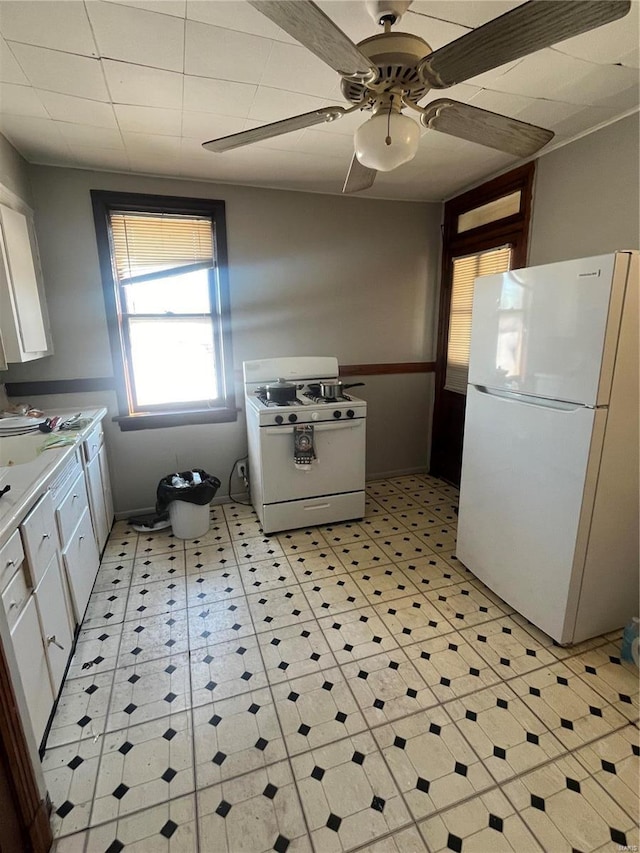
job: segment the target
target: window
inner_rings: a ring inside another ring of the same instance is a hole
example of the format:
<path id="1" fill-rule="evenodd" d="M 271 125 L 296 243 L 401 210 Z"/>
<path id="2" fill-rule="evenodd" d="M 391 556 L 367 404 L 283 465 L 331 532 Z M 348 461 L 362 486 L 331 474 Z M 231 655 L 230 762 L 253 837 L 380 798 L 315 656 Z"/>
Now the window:
<path id="1" fill-rule="evenodd" d="M 445 389 L 466 395 L 470 347 L 472 310 L 475 279 L 480 276 L 504 272 L 510 269 L 512 251 L 510 245 L 462 257 L 453 258 L 452 284 L 446 366 Z"/>
<path id="2" fill-rule="evenodd" d="M 235 419 L 227 278 L 224 202 L 92 191 L 92 196 L 107 313 L 120 409 L 121 428 L 133 429 Z"/>

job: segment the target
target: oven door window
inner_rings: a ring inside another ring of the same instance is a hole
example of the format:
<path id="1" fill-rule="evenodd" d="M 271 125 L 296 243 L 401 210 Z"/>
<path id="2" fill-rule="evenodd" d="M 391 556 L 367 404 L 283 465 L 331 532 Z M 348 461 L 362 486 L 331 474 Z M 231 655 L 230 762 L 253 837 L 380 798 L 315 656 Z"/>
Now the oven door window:
<path id="1" fill-rule="evenodd" d="M 365 419 L 314 424 L 314 446 L 316 458 L 309 466 L 296 466 L 294 458 L 294 430 L 292 426 L 264 427 L 260 429 L 262 478 L 264 489 L 264 503 L 272 503 L 318 496 L 344 493 L 362 490 L 365 473 Z"/>

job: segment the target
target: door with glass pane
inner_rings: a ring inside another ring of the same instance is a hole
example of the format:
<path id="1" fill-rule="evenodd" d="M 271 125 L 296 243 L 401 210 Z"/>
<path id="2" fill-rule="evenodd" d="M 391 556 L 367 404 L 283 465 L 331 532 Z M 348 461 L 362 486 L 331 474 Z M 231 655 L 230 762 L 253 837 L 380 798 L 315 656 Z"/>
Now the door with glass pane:
<path id="1" fill-rule="evenodd" d="M 533 163 L 512 171 L 445 204 L 443 262 L 436 370 L 436 387 L 430 472 L 457 485 L 460 480 L 474 281 L 479 276 L 502 272 L 525 265 L 533 170 Z"/>

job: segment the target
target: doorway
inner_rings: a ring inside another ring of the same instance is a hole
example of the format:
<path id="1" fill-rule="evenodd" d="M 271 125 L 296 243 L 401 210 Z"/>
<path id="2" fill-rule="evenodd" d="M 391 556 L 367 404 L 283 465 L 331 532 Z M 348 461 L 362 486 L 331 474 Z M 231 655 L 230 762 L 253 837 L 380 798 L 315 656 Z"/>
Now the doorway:
<path id="1" fill-rule="evenodd" d="M 430 473 L 456 485 L 460 483 L 474 281 L 477 276 L 501 272 L 526 266 L 526 262 L 535 162 L 532 161 L 446 202 L 444 210 L 442 280 L 439 312 L 433 433 Z"/>

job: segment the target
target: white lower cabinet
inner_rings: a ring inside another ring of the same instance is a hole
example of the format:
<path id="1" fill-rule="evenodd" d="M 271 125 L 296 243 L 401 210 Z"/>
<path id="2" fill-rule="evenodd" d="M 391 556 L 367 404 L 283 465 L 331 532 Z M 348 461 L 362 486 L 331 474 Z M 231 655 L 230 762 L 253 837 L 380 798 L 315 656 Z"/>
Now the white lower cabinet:
<path id="1" fill-rule="evenodd" d="M 82 621 L 99 566 L 99 555 L 93 533 L 89 511 L 85 509 L 76 528 L 63 552 L 63 559 L 71 593 L 77 623 Z"/>
<path id="2" fill-rule="evenodd" d="M 62 681 L 73 642 L 73 629 L 69 617 L 57 553 L 52 559 L 42 579 L 35 590 L 35 596 L 50 672 L 54 695 L 56 695 Z"/>
<path id="3" fill-rule="evenodd" d="M 55 697 L 52 688 L 49 676 L 46 653 L 38 617 L 35 599 L 32 595 L 20 615 L 11 633 L 12 641 L 30 718 L 36 741 L 39 744 L 43 736 Z"/>
<path id="4" fill-rule="evenodd" d="M 99 455 L 96 455 L 87 465 L 86 470 L 88 481 L 91 511 L 95 532 L 96 541 L 100 552 L 105 545 L 109 532 L 109 527 L 107 523 L 107 517 L 105 505 L 104 493 Z"/>

